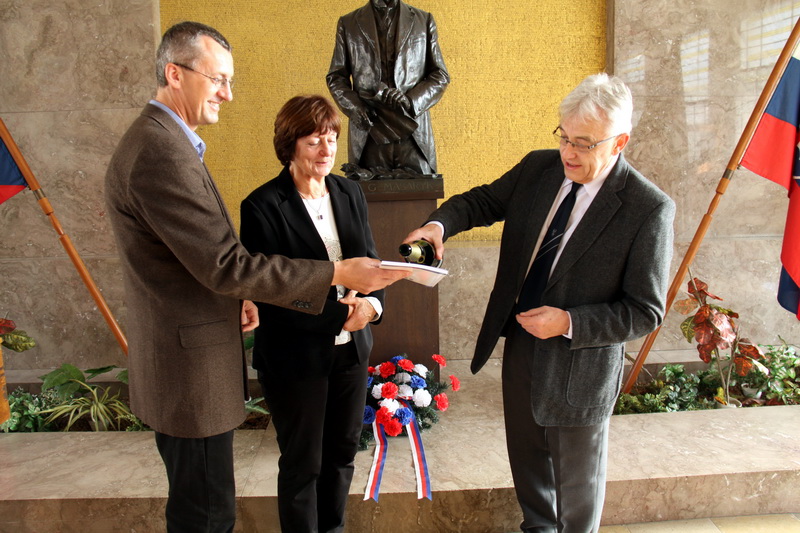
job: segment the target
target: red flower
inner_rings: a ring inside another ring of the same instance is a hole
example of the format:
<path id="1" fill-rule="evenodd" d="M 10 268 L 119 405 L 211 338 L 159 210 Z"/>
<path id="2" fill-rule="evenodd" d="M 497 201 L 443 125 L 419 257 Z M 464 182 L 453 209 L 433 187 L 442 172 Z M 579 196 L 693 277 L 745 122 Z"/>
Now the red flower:
<path id="1" fill-rule="evenodd" d="M 370 374 L 370 375 L 375 373 L 375 367 L 372 366 L 368 366 L 368 374 Z"/>
<path id="2" fill-rule="evenodd" d="M 444 357 L 438 354 L 433 354 L 432 359 L 442 367 L 446 367 L 446 361 Z"/>
<path id="3" fill-rule="evenodd" d="M 397 363 L 397 365 L 401 367 L 404 370 L 409 371 L 409 372 L 414 370 L 414 366 L 413 362 L 407 359 L 400 359 Z"/>
<path id="4" fill-rule="evenodd" d="M 438 409 L 443 412 L 446 411 L 449 406 L 449 401 L 445 393 L 440 393 L 433 398 L 436 403 Z"/>
<path id="5" fill-rule="evenodd" d="M 449 377 L 451 382 L 452 390 L 455 392 L 459 391 L 460 387 L 460 383 L 459 379 L 455 376 L 454 375 L 450 375 Z"/>
<path id="6" fill-rule="evenodd" d="M 387 435 L 391 436 L 395 436 L 399 435 L 402 431 L 402 426 L 398 420 L 393 418 L 383 424 Z"/>
<path id="7" fill-rule="evenodd" d="M 392 363 L 387 361 L 380 364 L 379 369 L 381 377 L 385 379 L 392 375 L 396 373 L 395 365 Z"/>
<path id="8" fill-rule="evenodd" d="M 399 388 L 396 384 L 391 382 L 386 382 L 381 388 L 381 395 L 385 398 L 389 399 L 393 399 L 397 396 Z"/>
<path id="9" fill-rule="evenodd" d="M 376 413 L 376 421 L 380 424 L 385 425 L 388 421 L 392 419 L 392 415 L 386 407 L 381 407 Z"/>

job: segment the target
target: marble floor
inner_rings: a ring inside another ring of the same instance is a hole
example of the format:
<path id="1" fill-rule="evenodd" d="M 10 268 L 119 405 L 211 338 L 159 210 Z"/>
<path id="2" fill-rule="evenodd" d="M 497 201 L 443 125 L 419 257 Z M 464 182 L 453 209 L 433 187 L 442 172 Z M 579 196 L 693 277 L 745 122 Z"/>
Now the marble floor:
<path id="1" fill-rule="evenodd" d="M 800 515 L 783 514 L 779 515 L 770 515 L 748 516 L 671 521 L 652 523 L 644 523 L 601 527 L 599 533 L 800 533 Z"/>
<path id="2" fill-rule="evenodd" d="M 734 530 L 744 517 L 734 520 L 713 518 L 771 515 L 753 520 L 770 532 L 795 531 L 781 524 L 796 524 L 800 501 L 800 406 L 777 407 L 612 417 L 607 495 L 603 516 L 603 533 L 712 532 L 758 532 L 746 525 Z M 493 360 L 476 376 L 471 375 L 465 361 L 451 361 L 443 373 L 459 376 L 463 389 L 450 395 L 450 408 L 435 427 L 423 434 L 434 499 L 418 501 L 408 440 L 402 436 L 391 439 L 379 502 L 362 499 L 372 459 L 371 450 L 358 453 L 348 509 L 348 531 L 378 533 L 412 530 L 416 533 L 505 533 L 516 530 L 520 521 L 505 450 L 500 394 L 500 362 Z M 162 531 L 166 481 L 151 433 L 0 434 L 0 533 L 82 532 L 89 533 Z M 237 431 L 234 442 L 239 516 L 236 532 L 278 532 L 275 497 L 278 452 L 271 427 L 265 431 Z"/>

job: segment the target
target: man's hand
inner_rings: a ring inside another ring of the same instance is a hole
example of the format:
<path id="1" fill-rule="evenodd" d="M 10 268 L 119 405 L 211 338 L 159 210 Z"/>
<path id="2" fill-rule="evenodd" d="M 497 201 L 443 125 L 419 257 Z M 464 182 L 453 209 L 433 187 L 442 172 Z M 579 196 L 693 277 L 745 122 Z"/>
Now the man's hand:
<path id="1" fill-rule="evenodd" d="M 350 306 L 352 310 L 343 326 L 343 330 L 351 332 L 361 330 L 375 317 L 376 313 L 371 303 L 365 298 L 356 297 L 357 292 L 351 290 L 346 297 L 339 300 L 339 302 Z"/>
<path id="2" fill-rule="evenodd" d="M 355 290 L 363 294 L 367 294 L 385 287 L 401 279 L 408 277 L 412 273 L 407 270 L 387 270 L 379 268 L 380 260 L 364 257 L 360 257 L 334 262 L 334 274 L 331 285 L 341 285 Z"/>
<path id="3" fill-rule="evenodd" d="M 407 96 L 399 89 L 395 88 L 388 88 L 381 92 L 381 96 L 384 102 L 392 108 L 404 110 L 410 112 L 411 110 L 411 103 Z"/>
<path id="4" fill-rule="evenodd" d="M 419 240 L 423 240 L 427 241 L 433 245 L 435 252 L 435 258 L 442 261 L 444 252 L 443 235 L 443 231 L 441 227 L 435 224 L 428 224 L 411 232 L 403 241 L 403 243 L 410 243 Z"/>
<path id="5" fill-rule="evenodd" d="M 373 118 L 368 108 L 364 107 L 358 107 L 350 118 L 357 126 L 363 129 L 370 129 L 373 125 Z"/>
<path id="6" fill-rule="evenodd" d="M 251 300 L 244 300 L 243 302 L 241 314 L 241 320 L 242 332 L 246 332 L 254 330 L 259 324 L 258 308 Z"/>
<path id="7" fill-rule="evenodd" d="M 546 339 L 557 336 L 567 334 L 569 330 L 570 322 L 569 316 L 567 312 L 561 309 L 547 306 L 543 306 L 520 313 L 516 315 L 516 319 L 521 326 L 529 333 L 534 336 L 541 339 Z"/>

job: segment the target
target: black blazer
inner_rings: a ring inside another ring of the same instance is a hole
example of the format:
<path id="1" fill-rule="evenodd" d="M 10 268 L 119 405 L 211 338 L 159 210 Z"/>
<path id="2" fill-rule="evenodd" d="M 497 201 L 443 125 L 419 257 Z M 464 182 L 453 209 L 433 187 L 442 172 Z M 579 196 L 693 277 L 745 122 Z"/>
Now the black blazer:
<path id="1" fill-rule="evenodd" d="M 255 332 L 255 344 L 253 352 L 253 367 L 261 371 L 274 373 L 289 378 L 318 377 L 328 375 L 331 367 L 335 336 L 340 332 L 347 317 L 347 305 L 336 302 L 336 287 L 331 287 L 321 315 L 313 315 L 258 302 L 260 325 Z M 241 204 L 241 241 L 251 253 L 278 254 L 293 258 L 328 260 L 327 251 L 296 189 L 288 168 L 284 168 L 277 177 L 254 190 Z M 331 198 L 335 220 L 344 258 L 363 257 L 378 258 L 368 219 L 368 207 L 363 193 L 358 183 L 330 174 L 325 179 Z M 367 361 L 372 347 L 372 335 L 368 324 L 364 329 L 351 333 L 360 361 Z M 383 304 L 384 290 L 369 293 Z"/>

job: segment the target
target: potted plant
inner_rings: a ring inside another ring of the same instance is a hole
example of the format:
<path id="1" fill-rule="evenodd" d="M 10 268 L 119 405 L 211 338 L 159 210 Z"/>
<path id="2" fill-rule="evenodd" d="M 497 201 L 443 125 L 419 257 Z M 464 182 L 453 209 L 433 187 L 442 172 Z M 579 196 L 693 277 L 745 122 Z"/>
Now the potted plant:
<path id="1" fill-rule="evenodd" d="M 66 420 L 64 431 L 69 431 L 78 420 L 88 418 L 91 428 L 95 431 L 114 429 L 119 430 L 122 421 L 130 421 L 135 419 L 126 403 L 119 397 L 120 393 L 111 394 L 109 388 L 88 383 L 90 379 L 114 369 L 114 365 L 100 368 L 90 369 L 85 373 L 73 365 L 65 364 L 59 368 L 43 376 L 42 391 L 54 389 L 63 403 L 42 412 L 50 414 L 46 422 L 51 423 L 61 420 Z M 116 376 L 123 382 L 127 380 L 126 371 L 122 371 Z"/>
<path id="2" fill-rule="evenodd" d="M 736 382 L 736 376 L 745 376 L 754 370 L 768 375 L 769 371 L 760 361 L 765 356 L 759 346 L 740 336 L 736 319 L 740 318 L 736 312 L 709 302 L 710 299 L 722 301 L 722 299 L 708 292 L 708 285 L 694 276 L 688 283 L 689 298 L 676 302 L 674 308 L 683 314 L 693 313 L 682 322 L 681 331 L 689 343 L 696 342 L 700 358 L 709 365 L 714 365 L 721 384 L 714 399 L 722 406 L 733 406 L 742 404 L 731 396 L 731 388 Z"/>

